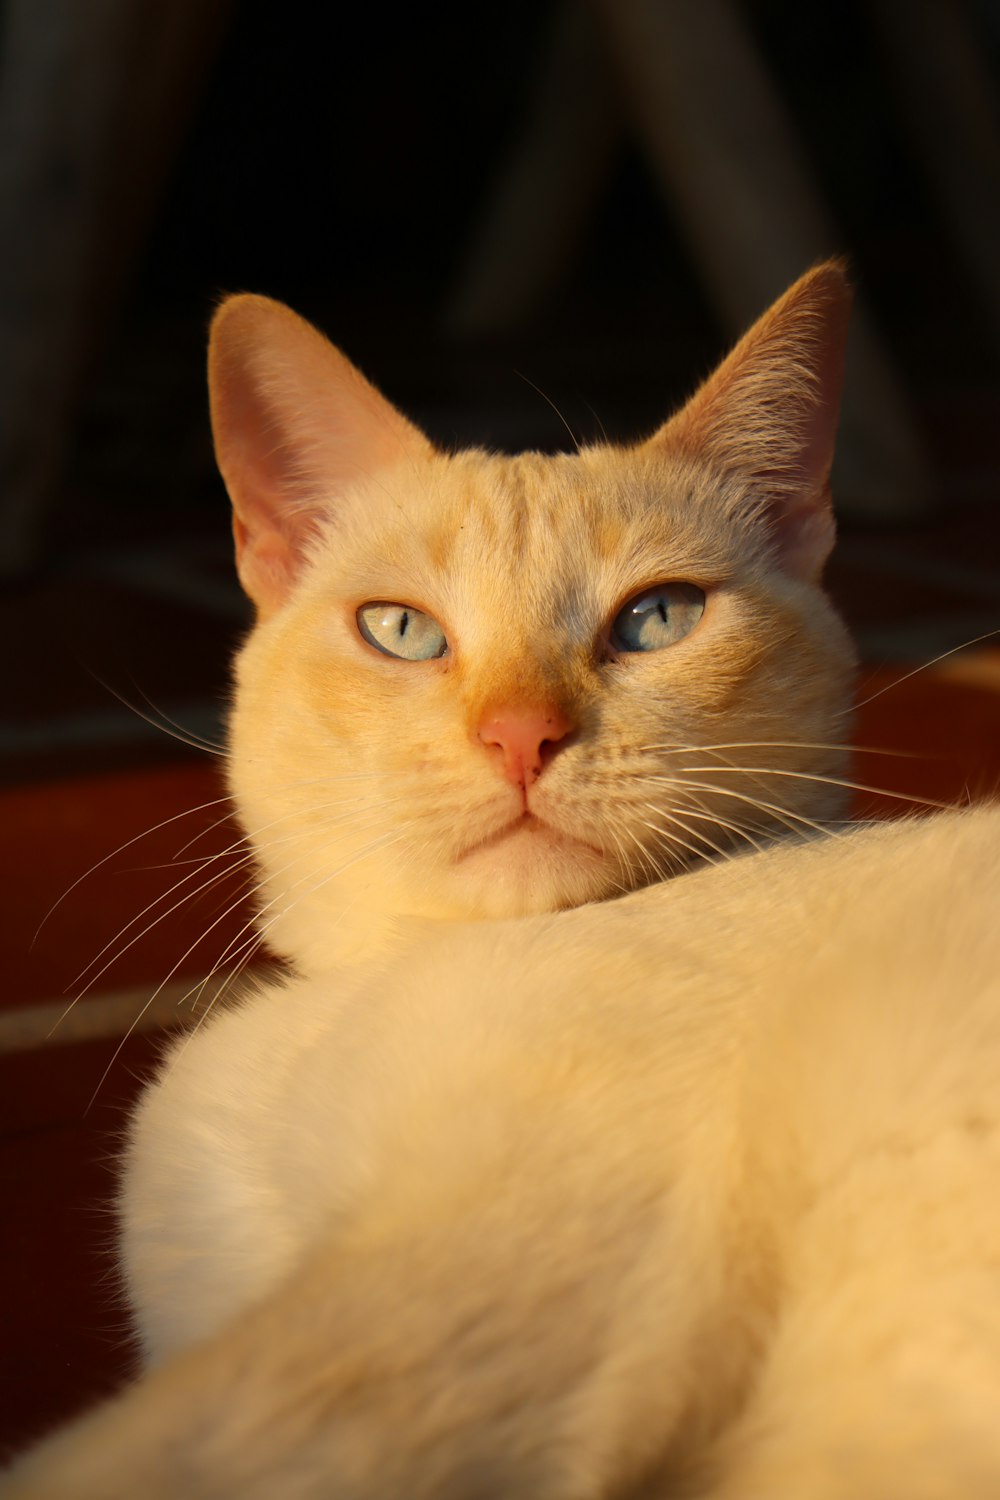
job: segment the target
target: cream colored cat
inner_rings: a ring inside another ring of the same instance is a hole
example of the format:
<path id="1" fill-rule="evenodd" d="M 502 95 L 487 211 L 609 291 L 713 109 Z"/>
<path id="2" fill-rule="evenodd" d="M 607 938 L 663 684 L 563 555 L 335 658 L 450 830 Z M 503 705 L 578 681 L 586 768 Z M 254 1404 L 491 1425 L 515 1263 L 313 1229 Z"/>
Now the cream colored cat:
<path id="1" fill-rule="evenodd" d="M 239 569 L 260 619 L 238 660 L 231 784 L 264 874 L 259 923 L 297 975 L 218 1016 L 179 1047 L 140 1108 L 128 1154 L 123 1200 L 125 1273 L 152 1370 L 127 1393 L 29 1456 L 0 1487 L 7 1500 L 500 1500 L 682 1500 L 996 1500 L 1000 1483 L 1000 808 L 846 831 L 838 824 L 852 652 L 818 582 L 833 535 L 827 491 L 849 298 L 835 263 L 808 274 L 758 323 L 688 405 L 645 445 L 551 458 L 439 454 L 317 334 L 279 305 L 244 296 L 225 303 L 214 326 L 210 373 L 219 460 L 233 500 Z"/>

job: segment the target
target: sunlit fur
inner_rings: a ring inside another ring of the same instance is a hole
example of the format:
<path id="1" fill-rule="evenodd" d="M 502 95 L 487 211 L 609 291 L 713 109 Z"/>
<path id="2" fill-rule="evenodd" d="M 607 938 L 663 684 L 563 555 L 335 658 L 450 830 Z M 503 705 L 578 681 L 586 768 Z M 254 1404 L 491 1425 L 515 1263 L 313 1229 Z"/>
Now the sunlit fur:
<path id="1" fill-rule="evenodd" d="M 1000 1496 L 1000 921 L 1000 808 L 848 829 L 842 822 L 851 648 L 818 583 L 833 535 L 828 490 L 848 298 L 841 267 L 810 272 L 759 321 L 680 413 L 644 445 L 550 458 L 439 454 L 321 336 L 277 303 L 236 297 L 217 315 L 210 366 L 218 457 L 233 501 L 238 568 L 259 615 L 237 665 L 230 780 L 263 874 L 257 928 L 292 961 L 289 980 L 262 987 L 179 1043 L 139 1110 L 128 1147 L 122 1201 L 124 1273 L 150 1370 L 129 1392 L 36 1451 L 0 1485 L 3 1500 L 961 1500 Z M 615 655 L 608 627 L 627 598 L 667 578 L 701 585 L 708 605 L 692 632 L 660 652 Z M 571 727 L 524 798 L 479 728 L 515 708 L 549 708 Z M 439 620 L 452 648 L 441 660 L 397 662 L 364 643 L 354 625 L 358 605 L 375 600 L 411 603 Z"/>
<path id="2" fill-rule="evenodd" d="M 572 457 L 490 458 L 480 453 L 430 459 L 415 472 L 392 470 L 351 494 L 288 607 L 260 626 L 241 656 L 233 741 L 232 781 L 247 825 L 303 835 L 295 844 L 260 841 L 271 900 L 293 902 L 269 927 L 269 940 L 311 969 L 378 941 L 395 916 L 511 916 L 580 904 L 641 885 L 748 835 L 796 827 L 796 816 L 831 818 L 844 804 L 839 787 L 762 775 L 750 791 L 788 811 L 767 812 L 722 774 L 712 791 L 713 765 L 746 760 L 733 752 L 696 753 L 699 745 L 779 742 L 778 748 L 751 752 L 751 765 L 843 774 L 844 758 L 832 745 L 843 731 L 852 660 L 841 625 L 814 586 L 782 577 L 761 543 L 726 515 L 718 477 L 656 453 L 629 455 L 596 448 Z M 523 700 L 559 703 L 578 727 L 532 791 L 535 812 L 576 845 L 557 846 L 543 834 L 525 832 L 519 849 L 488 842 L 516 816 L 518 799 L 475 734 L 490 707 Z M 624 601 L 642 587 L 669 577 L 698 582 L 709 594 L 705 616 L 689 637 L 662 651 L 607 659 L 607 628 Z M 371 597 L 411 602 L 443 623 L 452 651 L 440 660 L 414 664 L 380 656 L 358 636 L 354 611 Z M 297 859 L 288 876 L 276 872 L 290 846 Z"/>
<path id="3" fill-rule="evenodd" d="M 438 924 L 369 975 L 272 986 L 183 1045 L 139 1117 L 126 1199 L 133 1284 L 148 1345 L 161 1365 L 121 1398 L 37 1451 L 0 1488 L 4 1500 L 656 1500 L 989 1500 L 1000 1494 L 1000 1206 L 995 1188 L 1000 1167 L 1000 808 L 862 828 L 843 838 L 781 846 L 593 907 L 509 923 Z"/>
<path id="4" fill-rule="evenodd" d="M 835 428 L 839 371 L 826 372 L 839 347 L 846 296 L 840 271 L 825 267 L 778 305 L 680 415 L 636 448 L 592 447 L 568 456 L 439 454 L 386 404 L 345 466 L 345 437 L 331 459 L 315 437 L 314 389 L 274 384 L 285 368 L 275 353 L 259 378 L 270 420 L 261 444 L 295 449 L 282 474 L 285 512 L 296 505 L 303 562 L 279 608 L 263 593 L 260 622 L 238 659 L 230 780 L 265 873 L 264 921 L 269 942 L 308 971 L 355 956 L 368 960 L 407 917 L 510 917 L 579 905 L 647 884 L 724 851 L 835 818 L 845 805 L 840 776 L 853 658 L 845 632 L 816 580 L 832 535 L 826 484 Z M 531 810 L 545 826 L 501 837 L 521 805 L 476 730 L 491 710 L 526 703 L 554 704 L 575 727 L 532 790 Z M 645 587 L 671 578 L 699 584 L 708 595 L 704 617 L 691 635 L 661 652 L 616 656 L 607 646 L 611 623 L 624 601 Z M 281 348 L 302 344 L 352 421 L 357 406 L 356 373 L 312 332 L 259 299 L 239 299 L 220 319 L 219 343 L 240 347 L 242 318 Z M 401 662 L 378 654 L 358 633 L 355 610 L 372 599 L 409 603 L 437 618 L 451 647 L 439 661 Z M 726 764 L 758 770 L 756 778 L 735 778 Z M 215 400 L 225 413 L 235 402 L 227 387 Z M 370 473 L 377 438 L 385 450 Z M 238 515 L 242 492 L 230 478 Z"/>

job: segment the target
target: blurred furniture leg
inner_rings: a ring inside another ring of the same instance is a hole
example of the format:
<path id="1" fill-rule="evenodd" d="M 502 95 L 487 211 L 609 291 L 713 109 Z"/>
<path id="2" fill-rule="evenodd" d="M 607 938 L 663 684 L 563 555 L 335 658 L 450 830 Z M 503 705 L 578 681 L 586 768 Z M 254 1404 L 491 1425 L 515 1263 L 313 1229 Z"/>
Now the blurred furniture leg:
<path id="1" fill-rule="evenodd" d="M 592 0 L 603 19 L 637 129 L 653 167 L 680 220 L 704 282 L 730 334 L 742 328 L 811 262 L 844 247 L 800 150 L 794 128 L 780 104 L 734 0 Z M 876 520 L 920 514 L 930 492 L 921 446 L 888 353 L 862 303 L 853 322 L 836 483 L 843 507 Z"/>
<path id="2" fill-rule="evenodd" d="M 449 326 L 460 335 L 488 334 L 530 319 L 542 305 L 584 237 L 612 169 L 622 133 L 621 108 L 606 57 L 606 48 L 593 13 L 581 0 L 562 0 L 552 19 L 552 29 L 523 130 L 488 197 L 464 269 L 446 314 Z"/>
<path id="3" fill-rule="evenodd" d="M 112 309 L 122 296 L 137 248 L 160 201 L 165 178 L 232 2 L 225 0 L 7 0 L 2 13 L 0 93 L 0 576 L 15 577 L 37 562 L 48 508 L 61 477 L 81 388 Z"/>
<path id="4" fill-rule="evenodd" d="M 452 329 L 467 334 L 494 331 L 528 319 L 541 304 L 576 249 L 609 176 L 624 123 L 637 135 L 688 242 L 691 254 L 728 336 L 737 333 L 811 262 L 844 247 L 733 0 L 562 0 L 529 112 L 528 125 L 486 204 L 478 234 L 447 316 Z M 930 490 L 922 449 L 890 357 L 862 302 L 853 323 L 836 484 L 842 508 L 875 520 L 920 515 Z"/>
<path id="5" fill-rule="evenodd" d="M 994 348 L 1000 348 L 1000 136 L 995 89 L 986 69 L 968 6 L 959 0 L 916 0 L 902 8 L 896 0 L 868 0 L 868 9 L 880 37 L 901 118 L 916 149 L 914 156 L 941 205 L 943 222 L 949 229 L 989 321 Z"/>

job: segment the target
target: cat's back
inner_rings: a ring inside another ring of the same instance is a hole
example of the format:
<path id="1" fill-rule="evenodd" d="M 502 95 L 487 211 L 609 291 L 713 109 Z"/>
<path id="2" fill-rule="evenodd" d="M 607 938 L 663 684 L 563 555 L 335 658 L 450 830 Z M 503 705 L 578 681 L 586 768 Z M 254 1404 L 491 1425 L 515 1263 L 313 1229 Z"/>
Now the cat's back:
<path id="1" fill-rule="evenodd" d="M 596 1134 L 619 1145 L 622 1159 L 652 1143 L 662 1154 L 664 1180 L 677 1181 L 683 1158 L 746 1203 L 749 1217 L 773 1222 L 779 1236 L 839 1185 L 857 1181 L 863 1199 L 872 1162 L 885 1161 L 894 1183 L 880 1197 L 906 1196 L 910 1166 L 924 1189 L 908 1197 L 931 1213 L 954 1192 L 959 1235 L 969 1230 L 961 1185 L 979 1201 L 1000 1167 L 1000 805 L 853 828 L 839 837 L 777 846 L 609 903 L 524 923 L 516 935 L 495 924 L 456 932 L 407 964 L 407 992 L 412 1015 L 431 1009 L 461 1038 L 470 1077 L 500 1037 L 510 1037 L 509 1067 L 550 1077 L 549 1093 L 557 1099 L 569 1070 Z M 1000 1256 L 1000 1210 L 990 1211 L 986 1233 Z M 475 1016 L 465 1020 L 469 995 L 476 995 Z"/>
<path id="2" fill-rule="evenodd" d="M 556 1171 L 575 1170 L 589 1141 L 599 1155 L 591 1169 L 608 1173 L 630 1162 L 676 1183 L 687 1161 L 730 1191 L 734 1170 L 762 1188 L 754 1213 L 793 1217 L 818 1190 L 891 1140 L 905 1148 L 974 1126 L 984 1140 L 1000 1122 L 1000 922 L 1000 807 L 852 829 L 840 837 L 776 846 L 623 898 L 535 919 L 420 926 L 376 974 L 323 974 L 266 990 L 202 1030 L 177 1055 L 143 1105 L 136 1124 L 126 1198 L 126 1251 L 132 1283 L 158 1287 L 140 1300 L 161 1307 L 183 1301 L 196 1325 L 274 1281 L 319 1232 L 349 1218 L 381 1182 L 410 1173 L 421 1190 L 477 1152 L 534 1150 L 545 1139 Z M 222 1282 L 196 1297 L 177 1227 L 186 1224 L 193 1257 L 206 1235 L 232 1238 Z M 164 1275 L 188 1291 L 164 1292 Z"/>

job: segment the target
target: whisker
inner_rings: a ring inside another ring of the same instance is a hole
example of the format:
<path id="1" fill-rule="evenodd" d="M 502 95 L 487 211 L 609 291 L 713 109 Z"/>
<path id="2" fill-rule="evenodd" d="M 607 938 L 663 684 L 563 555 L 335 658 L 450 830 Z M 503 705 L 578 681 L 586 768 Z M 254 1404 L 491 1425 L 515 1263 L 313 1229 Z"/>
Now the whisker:
<path id="1" fill-rule="evenodd" d="M 661 808 L 657 810 L 658 816 L 667 820 L 671 827 L 665 828 L 642 819 L 639 821 L 648 829 L 669 839 L 671 844 L 678 845 L 688 851 L 694 859 L 700 862 L 708 860 L 708 854 L 705 848 L 700 848 L 690 843 L 672 831 L 672 825 L 685 826 L 672 811 Z M 693 837 L 699 837 L 691 829 L 685 830 Z M 722 850 L 716 850 L 720 855 Z"/>
<path id="2" fill-rule="evenodd" d="M 200 884 L 187 891 L 175 902 L 161 911 L 122 947 L 117 947 L 107 961 L 93 972 L 105 953 L 150 912 L 203 871 L 203 866 L 190 871 L 152 901 L 126 924 L 101 949 L 74 980 L 71 987 L 78 985 L 89 975 L 86 985 L 74 998 L 53 1028 L 54 1032 L 74 1007 L 100 979 L 106 971 L 137 943 L 182 906 L 196 898 L 230 875 L 254 862 L 258 855 L 254 849 L 249 849 L 244 855 Z M 203 936 L 240 905 L 248 893 L 242 891 L 228 906 L 219 918 L 211 923 Z M 262 833 L 283 821 L 293 813 L 272 820 L 256 831 L 253 838 L 259 842 Z M 271 847 L 283 842 L 293 842 L 306 838 L 306 834 L 296 832 L 281 839 L 268 841 Z M 213 857 L 213 862 L 244 846 L 244 841 L 241 837 L 219 854 Z M 275 872 L 281 874 L 298 862 L 298 857 Z M 328 805 L 339 806 L 339 802 L 318 805 L 312 812 L 323 811 Z M 345 819 L 337 824 L 346 831 L 357 831 L 355 827 L 345 828 Z M 352 816 L 352 823 L 361 811 L 367 812 L 369 808 L 365 807 Z"/>
<path id="3" fill-rule="evenodd" d="M 206 736 L 200 735 L 180 724 L 155 703 L 144 689 L 133 683 L 136 688 L 153 713 L 157 715 L 180 734 L 190 736 L 189 743 L 196 748 L 201 748 L 211 753 L 222 755 L 226 754 L 226 747 L 208 739 Z"/>
<path id="4" fill-rule="evenodd" d="M 116 947 L 120 940 L 148 914 L 193 879 L 204 872 L 204 865 L 191 869 L 165 891 L 158 894 L 140 911 L 133 916 L 106 943 L 71 982 L 69 988 L 74 988 L 86 978 L 110 949 L 115 948 L 115 952 L 89 979 L 83 994 L 120 958 L 174 912 L 225 877 L 253 860 L 253 854 L 249 852 L 233 864 L 213 873 L 200 885 L 194 886 L 140 930 L 121 949 Z M 231 850 L 226 850 L 212 858 L 212 864 L 225 857 Z"/>
<path id="5" fill-rule="evenodd" d="M 949 810 L 954 804 L 941 802 L 929 798 L 896 792 L 847 779 L 826 776 L 777 767 L 741 767 L 729 765 L 714 765 L 710 766 L 688 766 L 676 768 L 682 773 L 709 774 L 738 774 L 782 776 L 793 779 L 818 783 L 869 794 L 887 797 L 940 810 Z"/>
<path id="6" fill-rule="evenodd" d="M 341 781 L 370 780 L 381 776 L 380 772 L 352 773 L 342 776 L 311 778 L 293 781 L 274 788 L 275 794 L 301 790 L 308 787 L 331 784 Z M 241 833 L 248 840 L 256 840 L 262 832 L 296 815 L 302 810 L 293 808 L 254 830 L 244 829 L 240 822 Z M 226 822 L 231 814 L 227 812 L 184 844 L 176 851 L 175 858 L 179 857 L 201 838 Z M 356 805 L 353 797 L 323 803 L 306 810 L 307 814 L 341 805 Z M 236 811 L 230 798 L 220 800 L 230 801 L 230 812 Z"/>
<path id="7" fill-rule="evenodd" d="M 262 907 L 258 908 L 230 940 L 219 959 L 218 963 L 224 963 L 234 950 L 234 945 L 239 944 L 244 935 L 256 928 L 263 933 L 271 923 L 262 925 L 262 918 L 282 900 L 311 878 L 308 873 L 298 880 L 287 886 L 279 896 L 275 896 Z M 272 874 L 269 878 L 273 879 L 286 873 L 311 855 L 319 859 L 335 846 L 329 843 L 317 849 L 313 844 L 309 835 L 303 833 L 302 838 L 310 838 L 309 846 L 300 854 Z M 293 902 L 290 906 L 283 906 L 274 920 L 279 916 L 294 908 L 297 902 Z M 233 903 L 218 920 L 220 921 L 232 911 L 238 903 Z M 339 868 L 330 878 L 350 867 L 351 861 Z M 409 826 L 408 821 L 400 832 L 400 838 Z M 359 858 L 374 846 L 368 845 Z M 355 833 L 361 830 L 354 828 L 349 831 Z M 218 924 L 213 922 L 208 930 Z"/>
<path id="8" fill-rule="evenodd" d="M 251 954 L 265 942 L 268 929 L 289 912 L 302 900 L 308 899 L 332 879 L 336 878 L 362 859 L 402 840 L 409 825 L 408 823 L 401 831 L 391 836 L 383 836 L 382 840 L 375 840 L 351 860 L 322 878 L 309 890 L 289 906 L 284 906 L 267 922 L 263 924 L 260 931 L 254 934 L 254 945 L 251 949 Z M 201 1026 L 218 998 L 217 994 L 213 999 L 212 1004 L 199 1019 L 177 1050 L 175 1056 L 181 1055 Z M 98 1085 L 98 1092 L 115 1059 L 113 1058 Z"/>
<path id="9" fill-rule="evenodd" d="M 584 402 L 598 426 L 605 444 L 610 446 L 611 441 L 608 435 L 605 425 L 596 410 L 590 402 L 586 400 Z"/>
<path id="10" fill-rule="evenodd" d="M 711 744 L 694 744 L 685 746 L 670 742 L 649 744 L 639 747 L 644 751 L 668 751 L 677 754 L 687 754 L 733 750 L 769 749 L 808 750 L 839 752 L 919 760 L 925 758 L 923 752 L 859 745 L 849 742 L 759 741 L 742 741 Z"/>
<path id="11" fill-rule="evenodd" d="M 851 713 L 870 704 L 887 692 L 899 686 L 906 681 L 953 655 L 1000 635 L 1000 628 L 996 628 L 964 642 L 959 645 L 941 653 L 925 663 L 907 672 L 894 681 L 852 706 Z M 841 717 L 848 716 L 844 713 Z"/>
<path id="12" fill-rule="evenodd" d="M 644 883 L 650 884 L 658 883 L 666 878 L 665 873 L 650 851 L 646 847 L 633 829 L 626 826 L 621 830 L 634 846 L 637 853 L 640 869 Z"/>
<path id="13" fill-rule="evenodd" d="M 564 415 L 556 404 L 539 386 L 520 370 L 514 369 L 513 373 L 527 383 L 550 407 L 555 413 L 566 429 L 577 453 L 581 451 L 581 442 L 571 427 Z"/>
<path id="14" fill-rule="evenodd" d="M 196 980 L 176 1002 L 177 1008 L 181 1009 L 190 999 L 192 1011 L 199 1005 L 202 996 L 215 978 L 226 972 L 226 979 L 217 986 L 208 1009 L 212 1008 L 233 985 L 246 970 L 255 955 L 264 944 L 264 934 L 254 932 L 247 942 L 241 945 L 237 951 L 239 956 L 228 971 L 222 958 L 216 961 L 206 975 Z"/>
<path id="15" fill-rule="evenodd" d="M 755 825 L 752 830 L 743 824 L 733 822 L 724 818 L 717 812 L 708 812 L 700 801 L 693 807 L 686 800 L 683 810 L 686 816 L 711 822 L 751 844 L 757 852 L 762 852 L 762 846 L 753 835 L 757 833 L 764 834 L 766 831 Z"/>
<path id="16" fill-rule="evenodd" d="M 689 827 L 673 804 L 668 811 L 652 803 L 645 803 L 648 809 L 658 815 L 664 815 L 678 822 L 691 836 L 704 842 L 724 861 L 733 857 L 733 851 L 722 847 L 707 835 Z M 692 817 L 699 821 L 709 822 L 720 829 L 724 828 L 738 836 L 742 836 L 742 831 L 735 825 L 708 813 L 700 812 L 686 806 L 682 809 L 685 817 Z"/>
<path id="17" fill-rule="evenodd" d="M 693 838 L 703 843 L 720 855 L 723 851 L 706 838 L 683 823 L 677 813 L 676 807 L 672 805 L 668 808 L 652 803 L 646 803 L 642 805 L 657 817 L 667 819 L 671 824 L 676 823 Z M 707 849 L 703 848 L 697 852 L 697 858 L 705 858 Z M 642 819 L 644 827 L 653 829 L 652 823 Z M 654 830 L 663 833 L 668 831 L 664 829 L 654 829 Z"/>
<path id="18" fill-rule="evenodd" d="M 123 1048 L 135 1030 L 142 1018 L 205 935 L 215 927 L 228 914 L 228 910 L 206 929 L 206 933 L 199 935 L 198 939 L 187 948 L 153 992 L 133 1020 L 119 1043 L 102 1074 L 84 1112 L 89 1112 Z M 371 852 L 379 841 L 373 843 L 336 871 L 330 873 L 321 884 L 335 877 Z M 388 841 L 396 842 L 404 835 L 400 834 Z M 290 908 L 285 908 L 277 915 L 285 915 Z"/>
<path id="19" fill-rule="evenodd" d="M 36 929 L 30 945 L 32 949 L 45 925 L 63 902 L 79 885 L 107 863 L 143 839 L 181 819 L 230 801 L 228 794 L 198 805 L 164 819 L 129 839 L 97 861 L 72 882 L 50 907 Z"/>
<path id="20" fill-rule="evenodd" d="M 753 798 L 729 788 L 721 787 L 713 783 L 689 782 L 676 778 L 664 777 L 646 779 L 661 780 L 668 784 L 682 787 L 686 784 L 697 790 L 710 792 L 735 799 L 755 808 L 770 812 L 792 832 L 800 831 L 789 823 L 788 819 L 824 837 L 839 837 L 829 825 L 825 826 L 792 809 L 757 798 Z"/>
<path id="21" fill-rule="evenodd" d="M 226 754 L 225 750 L 200 737 L 194 736 L 179 726 L 168 727 L 173 721 L 162 722 L 146 713 L 96 673 L 90 672 L 101 687 L 139 719 L 163 734 L 198 751 L 222 757 Z"/>
<path id="22" fill-rule="evenodd" d="M 718 860 L 726 858 L 719 846 L 692 829 L 672 810 L 660 807 L 657 815 L 665 818 L 670 828 L 663 828 L 657 823 L 651 823 L 642 818 L 643 826 L 668 838 L 672 844 L 677 844 L 690 853 L 691 857 L 701 864 L 718 864 Z M 687 838 L 681 838 L 672 828 L 684 828 L 692 838 L 697 838 L 702 847 L 688 843 Z M 718 855 L 718 859 L 713 859 L 709 850 L 713 850 Z"/>
<path id="23" fill-rule="evenodd" d="M 617 888 L 624 894 L 631 888 L 626 884 L 628 873 L 628 865 L 625 855 L 624 849 L 615 829 L 611 827 L 608 831 L 615 847 L 615 852 L 619 867 L 620 880 L 616 882 Z"/>
<path id="24" fill-rule="evenodd" d="M 51 1039 L 76 1007 L 94 987 L 107 970 L 138 942 L 148 935 L 159 922 L 190 900 L 195 899 L 244 865 L 252 863 L 253 856 L 248 854 L 244 860 L 215 874 L 192 892 L 188 892 L 170 908 L 158 916 L 121 948 L 116 950 L 111 956 L 87 981 L 71 999 L 65 1009 L 54 1023 L 47 1037 Z M 164 897 L 159 897 L 123 928 L 121 933 L 101 950 L 102 955 L 132 925 L 156 905 Z M 76 986 L 100 958 L 99 954 L 85 968 L 70 987 Z M 246 892 L 242 892 L 231 904 L 230 910 L 235 909 L 245 897 Z"/>

